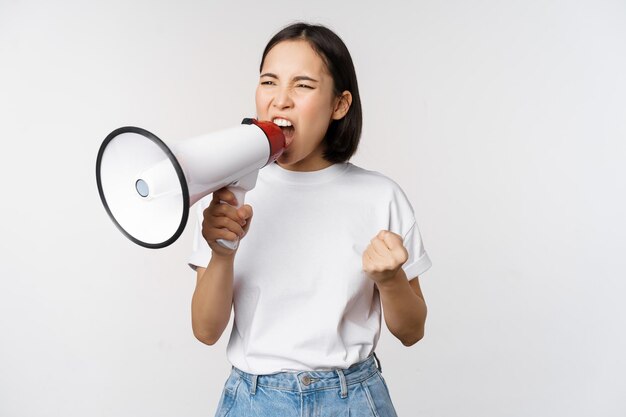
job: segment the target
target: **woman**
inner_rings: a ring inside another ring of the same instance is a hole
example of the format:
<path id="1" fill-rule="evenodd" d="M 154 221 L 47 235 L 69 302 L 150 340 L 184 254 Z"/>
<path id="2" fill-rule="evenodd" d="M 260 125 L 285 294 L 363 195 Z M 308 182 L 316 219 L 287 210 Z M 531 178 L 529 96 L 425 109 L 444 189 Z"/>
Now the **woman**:
<path id="1" fill-rule="evenodd" d="M 197 272 L 197 284 L 192 301 L 192 325 L 196 338 L 210 346 L 218 340 L 229 321 L 232 306 L 235 312 L 234 324 L 226 353 L 233 369 L 226 382 L 216 416 L 275 416 L 396 415 L 381 369 L 374 352 L 380 333 L 382 301 L 387 327 L 404 345 L 411 346 L 423 337 L 426 308 L 417 277 L 432 265 L 425 251 L 411 205 L 398 185 L 387 177 L 347 162 L 357 149 L 361 131 L 361 107 L 355 72 L 348 49 L 337 35 L 325 27 L 297 23 L 284 28 L 270 40 L 263 54 L 256 96 L 257 118 L 280 125 L 289 144 L 278 160 L 260 171 L 256 187 L 245 196 L 248 203 L 237 210 L 235 196 L 224 188 L 200 204 L 194 249 L 189 263 Z M 230 250 L 215 242 L 219 239 L 234 240 L 241 239 L 238 250 Z"/>

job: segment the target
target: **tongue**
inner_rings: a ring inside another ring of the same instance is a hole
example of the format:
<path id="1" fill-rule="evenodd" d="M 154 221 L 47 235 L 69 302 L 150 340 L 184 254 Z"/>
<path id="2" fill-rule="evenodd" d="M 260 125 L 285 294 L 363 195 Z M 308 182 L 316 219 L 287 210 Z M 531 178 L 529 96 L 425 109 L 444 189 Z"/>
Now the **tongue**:
<path id="1" fill-rule="evenodd" d="M 292 126 L 288 126 L 286 127 L 281 127 L 281 129 L 285 137 L 286 141 L 286 147 L 289 147 L 293 140 L 295 132 L 295 128 Z"/>

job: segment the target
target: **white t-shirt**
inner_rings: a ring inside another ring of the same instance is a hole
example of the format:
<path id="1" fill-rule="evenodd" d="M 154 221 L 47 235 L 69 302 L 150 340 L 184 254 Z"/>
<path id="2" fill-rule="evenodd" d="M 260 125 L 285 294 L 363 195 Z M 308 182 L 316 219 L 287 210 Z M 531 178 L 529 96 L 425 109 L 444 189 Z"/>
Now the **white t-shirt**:
<path id="1" fill-rule="evenodd" d="M 288 171 L 274 163 L 260 170 L 256 187 L 247 194 L 245 203 L 251 205 L 254 213 L 248 233 L 240 242 L 234 265 L 234 323 L 227 349 L 227 357 L 233 366 L 251 374 L 268 374 L 285 371 L 313 371 L 348 367 L 367 358 L 376 347 L 381 331 L 381 301 L 373 281 L 362 271 L 362 256 L 371 239 L 381 230 L 389 230 L 402 236 L 410 259 L 402 266 L 409 280 L 428 270 L 431 262 L 424 248 L 411 205 L 402 190 L 396 183 L 379 173 L 365 170 L 350 163 L 335 164 L 322 170 L 311 172 Z M 193 252 L 189 260 L 191 266 L 207 267 L 212 252 L 201 234 L 202 213 L 212 198 L 208 195 L 196 205 L 198 214 Z"/>

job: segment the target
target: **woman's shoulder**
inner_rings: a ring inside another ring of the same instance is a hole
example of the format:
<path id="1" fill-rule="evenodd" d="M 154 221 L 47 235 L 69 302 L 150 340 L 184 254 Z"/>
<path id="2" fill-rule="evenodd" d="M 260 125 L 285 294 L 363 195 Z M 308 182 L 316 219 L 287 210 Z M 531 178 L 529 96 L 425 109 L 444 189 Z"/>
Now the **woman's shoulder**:
<path id="1" fill-rule="evenodd" d="M 402 192 L 400 185 L 390 177 L 378 171 L 366 169 L 351 163 L 347 163 L 349 168 L 347 171 L 348 172 L 350 181 L 356 181 L 370 187 L 378 187 L 395 192 Z"/>
<path id="2" fill-rule="evenodd" d="M 379 203 L 391 207 L 402 207 L 408 210 L 412 210 L 412 206 L 407 195 L 399 183 L 390 177 L 378 171 L 366 169 L 350 163 L 348 171 L 350 175 L 345 178 L 349 180 L 345 182 L 346 186 L 351 190 L 364 196 L 369 196 Z"/>

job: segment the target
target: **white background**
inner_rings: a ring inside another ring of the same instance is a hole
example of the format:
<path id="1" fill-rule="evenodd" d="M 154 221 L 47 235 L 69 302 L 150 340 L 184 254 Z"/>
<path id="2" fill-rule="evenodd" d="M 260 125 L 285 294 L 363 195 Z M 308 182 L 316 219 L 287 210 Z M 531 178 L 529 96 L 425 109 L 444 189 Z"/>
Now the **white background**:
<path id="1" fill-rule="evenodd" d="M 95 181 L 95 158 L 101 142 L 110 131 L 122 125 L 142 126 L 169 142 L 236 125 L 244 116 L 255 116 L 254 95 L 262 49 L 273 34 L 296 19 L 325 24 L 340 34 L 352 53 L 362 97 L 364 120 L 362 145 L 352 163 L 382 172 L 397 181 L 411 198 L 433 267 L 420 278 L 429 310 L 425 339 L 407 349 L 385 327 L 377 350 L 400 417 L 626 416 L 625 214 L 626 210 L 626 3 L 622 1 L 418 1 L 414 2 L 260 1 L 0 1 L 0 170 L 2 185 L 0 257 L 0 416 L 212 416 L 230 367 L 224 354 L 230 326 L 215 347 L 195 341 L 190 326 L 190 302 L 196 278 L 185 262 L 191 249 L 191 227 L 174 245 L 160 251 L 137 247 L 118 232 L 100 204 Z"/>

